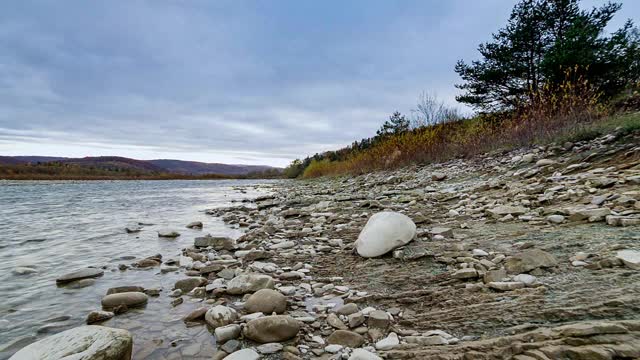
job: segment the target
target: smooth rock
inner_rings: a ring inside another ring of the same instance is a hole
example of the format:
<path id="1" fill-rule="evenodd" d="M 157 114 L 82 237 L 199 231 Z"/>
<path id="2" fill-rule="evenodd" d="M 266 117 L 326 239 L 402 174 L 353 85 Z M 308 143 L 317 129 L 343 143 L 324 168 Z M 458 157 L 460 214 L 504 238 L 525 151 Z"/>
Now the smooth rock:
<path id="1" fill-rule="evenodd" d="M 103 275 L 104 271 L 99 269 L 91 268 L 86 268 L 63 275 L 56 279 L 56 283 L 63 284 L 82 279 L 99 277 Z"/>
<path id="2" fill-rule="evenodd" d="M 87 324 L 89 325 L 105 321 L 110 319 L 116 315 L 112 312 L 104 311 L 92 311 L 92 312 L 88 314 L 86 321 Z"/>
<path id="3" fill-rule="evenodd" d="M 348 359 L 349 360 L 382 360 L 382 358 L 366 350 L 362 349 L 354 349 L 351 355 Z"/>
<path id="4" fill-rule="evenodd" d="M 254 341 L 261 343 L 267 343 L 284 341 L 292 338 L 296 336 L 300 329 L 300 322 L 289 315 L 272 315 L 262 317 L 249 321 L 244 328 L 244 336 Z"/>
<path id="5" fill-rule="evenodd" d="M 224 358 L 226 360 L 256 360 L 260 359 L 260 356 L 255 350 L 248 348 L 244 349 L 243 349 L 236 351 Z"/>
<path id="6" fill-rule="evenodd" d="M 270 289 L 262 289 L 249 296 L 243 307 L 250 313 L 263 312 L 261 313 L 270 314 L 274 312 L 280 314 L 285 312 L 287 304 L 287 300 L 286 297 L 276 290 Z"/>
<path id="7" fill-rule="evenodd" d="M 176 238 L 180 236 L 180 233 L 176 232 L 177 231 L 165 230 L 160 230 L 162 231 L 158 231 L 158 237 L 167 238 Z"/>
<path id="8" fill-rule="evenodd" d="M 256 348 L 257 351 L 262 354 L 271 354 L 276 353 L 283 350 L 283 345 L 279 343 L 268 343 L 261 345 Z"/>
<path id="9" fill-rule="evenodd" d="M 622 261 L 625 265 L 631 269 L 640 270 L 640 251 L 636 250 L 622 250 L 617 252 L 616 257 Z"/>
<path id="10" fill-rule="evenodd" d="M 208 282 L 205 278 L 197 277 L 189 277 L 191 278 L 182 279 L 177 281 L 174 286 L 174 289 L 178 289 L 182 291 L 182 293 L 187 293 L 194 289 L 194 288 L 199 287 L 204 285 Z"/>
<path id="11" fill-rule="evenodd" d="M 48 337 L 24 347 L 12 356 L 10 360 L 56 360 L 61 359 L 76 360 L 127 360 L 131 359 L 132 346 L 133 342 L 131 334 L 125 330 L 93 325 L 89 325 L 70 329 Z"/>
<path id="12" fill-rule="evenodd" d="M 359 255 L 365 257 L 377 257 L 385 254 L 400 246 L 407 244 L 415 238 L 416 234 L 416 225 L 409 217 L 403 214 L 395 212 L 381 212 L 373 215 L 368 221 L 355 242 L 356 249 Z"/>

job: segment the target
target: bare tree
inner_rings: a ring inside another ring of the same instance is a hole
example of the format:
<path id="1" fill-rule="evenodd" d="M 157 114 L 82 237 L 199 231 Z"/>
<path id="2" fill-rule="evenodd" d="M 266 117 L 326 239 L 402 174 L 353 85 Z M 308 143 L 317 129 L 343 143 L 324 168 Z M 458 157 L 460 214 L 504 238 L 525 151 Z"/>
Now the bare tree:
<path id="1" fill-rule="evenodd" d="M 443 101 L 439 99 L 435 93 L 423 92 L 419 97 L 416 109 L 411 110 L 412 115 L 411 124 L 411 128 L 416 128 L 434 125 L 439 123 L 457 120 L 461 118 L 459 111 L 456 108 L 448 106 Z"/>

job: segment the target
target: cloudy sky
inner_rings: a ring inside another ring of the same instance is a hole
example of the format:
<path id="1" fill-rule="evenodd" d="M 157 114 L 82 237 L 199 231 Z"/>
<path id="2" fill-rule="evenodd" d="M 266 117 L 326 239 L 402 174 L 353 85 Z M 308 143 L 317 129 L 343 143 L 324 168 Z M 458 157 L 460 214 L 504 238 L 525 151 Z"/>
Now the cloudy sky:
<path id="1" fill-rule="evenodd" d="M 20 0 L 0 3 L 0 155 L 98 156 L 117 155 L 142 159 L 167 158 L 213 162 L 284 165 L 294 158 L 347 145 L 356 139 L 371 136 L 392 111 L 410 112 L 422 90 L 435 92 L 444 100 L 454 105 L 456 74 L 452 70 L 457 59 L 475 59 L 477 45 L 504 24 L 515 0 L 421 0 L 301 1 L 297 0 L 107 1 L 67 0 L 36 1 Z M 640 13 L 640 1 L 627 0 L 612 26 Z M 584 5 L 597 5 L 602 1 L 584 1 Z"/>

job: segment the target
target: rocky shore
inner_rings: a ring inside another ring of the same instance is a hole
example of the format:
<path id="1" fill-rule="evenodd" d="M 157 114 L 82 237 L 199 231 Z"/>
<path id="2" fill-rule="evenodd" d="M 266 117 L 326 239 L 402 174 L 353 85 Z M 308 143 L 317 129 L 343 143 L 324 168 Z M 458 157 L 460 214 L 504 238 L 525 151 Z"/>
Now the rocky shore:
<path id="1" fill-rule="evenodd" d="M 119 267 L 121 272 L 133 267 L 157 268 L 161 273 L 182 273 L 172 289 L 144 288 L 130 285 L 110 289 L 87 319 L 88 326 L 64 331 L 21 349 L 12 359 L 52 359 L 63 353 L 84 359 L 130 359 L 134 342 L 129 331 L 109 328 L 111 319 L 156 299 L 166 299 L 174 308 L 197 304 L 183 319 L 185 327 L 205 327 L 215 340 L 216 350 L 192 358 L 225 359 L 519 359 L 640 359 L 640 135 L 614 133 L 593 140 L 487 154 L 475 158 L 351 177 L 279 183 L 271 194 L 229 208 L 208 210 L 210 215 L 246 232 L 237 240 L 213 234 L 196 238 L 193 245 L 177 254 L 156 255 Z M 104 274 L 98 269 L 84 269 L 59 277 L 58 282 L 89 281 Z M 178 237 L 179 231 L 159 232 L 162 237 Z"/>

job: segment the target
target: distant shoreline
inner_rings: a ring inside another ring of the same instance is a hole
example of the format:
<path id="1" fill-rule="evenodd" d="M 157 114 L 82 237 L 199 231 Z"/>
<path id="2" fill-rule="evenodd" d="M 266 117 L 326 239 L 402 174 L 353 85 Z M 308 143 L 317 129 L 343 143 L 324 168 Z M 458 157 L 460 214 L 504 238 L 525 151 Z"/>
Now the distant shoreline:
<path id="1" fill-rule="evenodd" d="M 24 177 L 4 177 L 0 178 L 0 181 L 94 181 L 117 180 L 129 181 L 144 180 L 155 180 L 159 181 L 168 180 L 268 180 L 279 179 L 281 178 L 267 177 L 230 176 L 220 175 L 205 175 L 199 176 L 177 175 L 160 176 L 149 176 L 129 177 L 125 176 L 121 177 L 106 176 L 86 177 L 79 176 L 63 177 L 37 177 L 32 176 Z"/>

